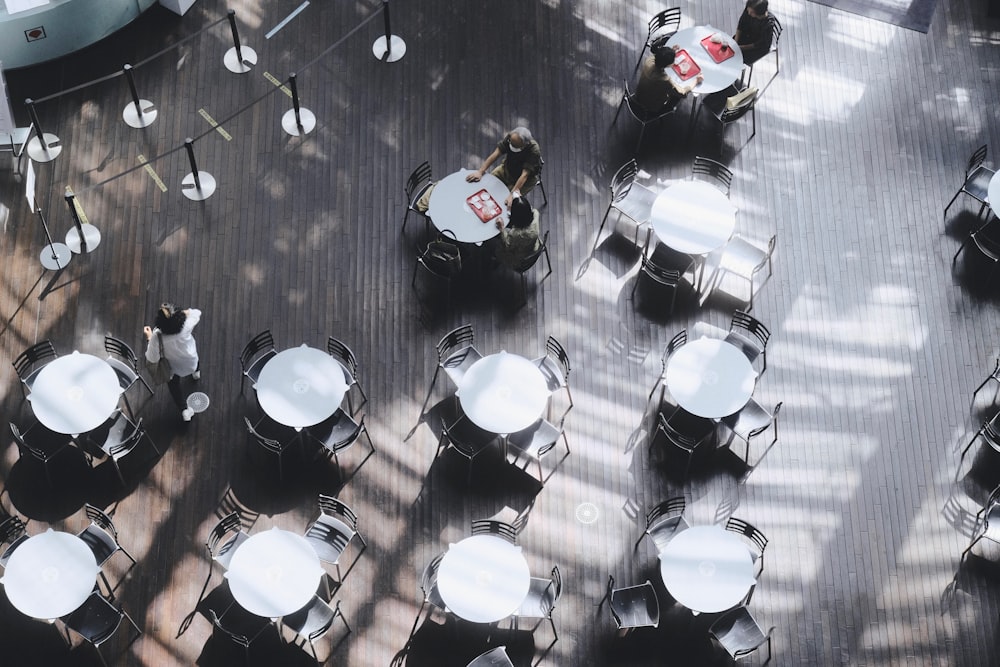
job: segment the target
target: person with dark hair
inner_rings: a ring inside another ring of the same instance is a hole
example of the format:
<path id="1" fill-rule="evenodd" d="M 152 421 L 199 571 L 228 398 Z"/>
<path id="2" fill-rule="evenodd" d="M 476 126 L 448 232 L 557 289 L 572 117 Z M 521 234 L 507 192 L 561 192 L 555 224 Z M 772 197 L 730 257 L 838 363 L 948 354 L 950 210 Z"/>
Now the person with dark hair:
<path id="1" fill-rule="evenodd" d="M 742 52 L 744 64 L 751 65 L 769 52 L 772 42 L 773 35 L 768 12 L 768 0 L 747 0 L 745 8 L 739 19 L 737 30 L 733 36 Z"/>
<path id="2" fill-rule="evenodd" d="M 495 256 L 500 263 L 509 268 L 516 269 L 529 256 L 538 250 L 540 246 L 539 237 L 540 230 L 538 210 L 533 208 L 525 197 L 520 196 L 513 199 L 511 204 L 508 225 L 504 226 L 502 220 L 497 219 L 496 226 L 500 230 L 499 241 L 495 248 Z"/>
<path id="3" fill-rule="evenodd" d="M 199 322 L 202 314 L 200 310 L 192 308 L 180 310 L 172 303 L 164 302 L 159 308 L 156 314 L 153 327 L 145 326 L 143 332 L 147 340 L 145 356 L 149 363 L 156 364 L 161 358 L 161 349 L 170 366 L 172 373 L 168 383 L 168 389 L 185 422 L 190 421 L 194 413 L 186 404 L 186 398 L 181 389 L 181 378 L 189 376 L 196 381 L 200 379 L 200 363 L 195 340 L 192 334 L 193 329 Z"/>
<path id="4" fill-rule="evenodd" d="M 542 167 L 542 159 L 538 143 L 527 128 L 519 126 L 507 133 L 500 141 L 479 169 L 467 175 L 466 180 L 470 182 L 478 182 L 493 163 L 502 157 L 504 161 L 491 172 L 507 186 L 510 192 L 504 203 L 509 207 L 517 196 L 528 194 L 537 185 Z"/>
<path id="5" fill-rule="evenodd" d="M 675 58 L 675 50 L 663 44 L 653 48 L 651 54 L 644 60 L 634 94 L 634 99 L 642 109 L 652 116 L 668 111 L 674 107 L 696 86 L 703 81 L 703 76 L 699 74 L 688 86 L 678 85 L 667 73 L 667 68 L 673 65 Z"/>

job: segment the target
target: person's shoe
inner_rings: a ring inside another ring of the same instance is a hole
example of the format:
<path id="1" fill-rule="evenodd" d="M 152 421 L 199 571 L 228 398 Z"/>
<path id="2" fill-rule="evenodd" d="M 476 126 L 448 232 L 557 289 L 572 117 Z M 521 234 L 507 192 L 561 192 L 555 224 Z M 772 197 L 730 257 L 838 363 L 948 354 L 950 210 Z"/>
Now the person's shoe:
<path id="1" fill-rule="evenodd" d="M 194 414 L 194 410 L 190 408 L 186 408 L 181 412 L 182 419 L 186 422 L 190 422 Z"/>
<path id="2" fill-rule="evenodd" d="M 201 375 L 200 370 L 195 370 L 192 374 L 192 379 L 196 381 L 200 380 Z"/>

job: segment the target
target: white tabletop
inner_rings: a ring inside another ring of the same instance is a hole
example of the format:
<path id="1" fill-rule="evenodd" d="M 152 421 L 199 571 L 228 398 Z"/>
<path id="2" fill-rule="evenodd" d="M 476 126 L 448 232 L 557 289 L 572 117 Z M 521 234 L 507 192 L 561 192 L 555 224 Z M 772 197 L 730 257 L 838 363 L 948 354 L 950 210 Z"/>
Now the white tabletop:
<path id="1" fill-rule="evenodd" d="M 484 357 L 473 364 L 463 376 L 457 395 L 464 412 L 474 424 L 492 433 L 507 434 L 523 430 L 538 421 L 547 405 L 550 394 L 544 375 L 535 363 L 523 357 L 503 351 Z"/>
<path id="2" fill-rule="evenodd" d="M 483 175 L 480 181 L 469 183 L 464 178 L 472 171 L 463 169 L 449 175 L 437 183 L 431 193 L 428 214 L 439 231 L 450 230 L 458 241 L 466 243 L 480 243 L 500 234 L 493 219 L 485 223 L 471 210 L 465 199 L 485 188 L 502 209 L 501 215 L 506 222 L 507 210 L 504 203 L 510 192 L 501 180 L 488 172 Z"/>
<path id="3" fill-rule="evenodd" d="M 76 610 L 86 601 L 94 587 L 100 570 L 92 552 L 85 542 L 73 534 L 53 531 L 50 527 L 46 532 L 34 535 L 17 547 L 11 556 L 0 580 L 12 605 L 27 616 L 45 620 L 59 618 Z"/>
<path id="4" fill-rule="evenodd" d="M 341 404 L 348 388 L 343 369 L 337 361 L 324 351 L 303 344 L 299 347 L 282 350 L 265 364 L 255 385 L 258 401 L 263 411 L 278 423 L 295 428 L 301 428 L 318 424 L 331 416 Z"/>
<path id="5" fill-rule="evenodd" d="M 651 212 L 651 221 L 654 232 L 659 240 L 676 251 L 696 255 L 706 254 L 723 246 L 733 234 L 736 222 L 736 208 L 724 193 L 709 183 L 698 180 L 682 180 L 674 183 L 659 193 L 654 201 Z"/>
<path id="6" fill-rule="evenodd" d="M 989 183 L 987 199 L 994 214 L 1000 217 L 1000 168 L 994 174 Z"/>
<path id="7" fill-rule="evenodd" d="M 95 356 L 74 351 L 71 355 L 60 356 L 44 366 L 35 379 L 28 397 L 35 415 L 44 426 L 58 433 L 77 435 L 91 431 L 105 422 L 117 408 L 122 391 L 117 375 L 105 360 Z"/>
<path id="8" fill-rule="evenodd" d="M 308 540 L 299 534 L 276 528 L 253 535 L 237 547 L 225 576 L 228 580 L 234 599 L 246 610 L 262 617 L 277 618 L 294 612 L 304 607 L 316 593 L 323 571 L 318 557 Z"/>
<path id="9" fill-rule="evenodd" d="M 680 30 L 668 40 L 668 46 L 672 47 L 676 45 L 685 50 L 701 69 L 701 74 L 704 78 L 703 82 L 694 88 L 694 92 L 701 94 L 718 92 L 733 84 L 741 75 L 743 64 L 742 52 L 732 36 L 711 26 L 696 26 Z M 719 34 L 734 52 L 734 56 L 717 64 L 701 43 L 701 40 L 715 33 Z M 667 70 L 669 76 L 681 85 L 690 85 L 693 79 L 683 80 L 670 66 Z"/>
<path id="10" fill-rule="evenodd" d="M 733 414 L 746 405 L 754 390 L 757 375 L 750 362 L 740 349 L 721 339 L 701 337 L 678 348 L 668 359 L 665 379 L 667 388 L 671 395 L 683 409 L 697 416 L 716 419 Z"/>
<path id="11" fill-rule="evenodd" d="M 439 591 L 449 610 L 465 620 L 480 623 L 496 622 L 511 615 L 518 609 L 528 592 L 530 584 L 530 572 L 520 547 L 494 535 L 476 535 L 451 545 L 439 564 L 437 582 Z"/>
<path id="12" fill-rule="evenodd" d="M 676 534 L 659 555 L 661 574 L 665 586 L 671 595 L 684 606 L 696 612 L 707 613 L 721 612 L 736 606 L 744 599 L 755 581 L 753 564 L 750 552 L 737 536 L 718 525 L 691 527 Z"/>

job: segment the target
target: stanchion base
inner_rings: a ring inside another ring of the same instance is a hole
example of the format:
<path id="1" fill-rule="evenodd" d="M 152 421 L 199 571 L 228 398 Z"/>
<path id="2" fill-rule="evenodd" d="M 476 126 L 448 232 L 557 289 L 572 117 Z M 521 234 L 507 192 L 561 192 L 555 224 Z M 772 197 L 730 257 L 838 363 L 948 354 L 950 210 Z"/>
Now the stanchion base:
<path id="1" fill-rule="evenodd" d="M 45 246 L 40 254 L 40 261 L 44 268 L 51 271 L 59 270 L 65 268 L 68 264 L 72 256 L 70 249 L 67 245 L 60 243 L 52 243 Z"/>
<path id="2" fill-rule="evenodd" d="M 55 135 L 50 133 L 44 133 L 45 146 L 37 136 L 32 138 L 28 143 L 27 148 L 28 155 L 33 161 L 41 163 L 48 162 L 54 159 L 61 153 L 62 149 L 59 138 Z"/>
<path id="3" fill-rule="evenodd" d="M 86 252 L 90 252 L 99 246 L 101 239 L 101 234 L 98 228 L 88 223 L 80 225 L 83 231 L 83 238 L 86 242 Z M 67 245 L 74 254 L 81 254 L 83 248 L 80 231 L 77 227 L 72 227 L 67 232 L 65 240 Z"/>
<path id="4" fill-rule="evenodd" d="M 201 185 L 200 189 L 196 187 L 194 173 L 189 173 L 182 179 L 181 188 L 182 193 L 188 198 L 195 201 L 201 201 L 206 199 L 212 195 L 216 188 L 216 182 L 213 176 L 207 172 L 199 170 L 198 177 Z"/>
<path id="5" fill-rule="evenodd" d="M 230 72 L 237 73 L 246 73 L 251 71 L 253 65 L 257 64 L 257 55 L 254 50 L 242 44 L 239 51 L 242 55 L 242 62 L 240 59 L 235 46 L 230 48 L 224 55 L 224 65 Z"/>
<path id="6" fill-rule="evenodd" d="M 294 109 L 287 111 L 282 118 L 282 127 L 286 133 L 293 136 L 297 136 L 307 134 L 315 128 L 316 124 L 316 117 L 310 110 L 300 107 L 299 120 L 301 123 L 301 128 L 297 123 Z"/>
<path id="7" fill-rule="evenodd" d="M 123 110 L 122 115 L 125 123 L 131 127 L 137 129 L 146 127 L 150 125 L 155 121 L 158 113 L 151 101 L 140 99 L 140 107 L 138 110 L 134 102 L 130 102 Z"/>
<path id="8" fill-rule="evenodd" d="M 378 60 L 388 62 L 395 62 L 401 59 L 405 53 L 406 49 L 406 45 L 403 39 L 396 35 L 390 35 L 391 40 L 388 44 L 385 36 L 379 37 L 373 44 L 372 50 L 374 55 Z"/>

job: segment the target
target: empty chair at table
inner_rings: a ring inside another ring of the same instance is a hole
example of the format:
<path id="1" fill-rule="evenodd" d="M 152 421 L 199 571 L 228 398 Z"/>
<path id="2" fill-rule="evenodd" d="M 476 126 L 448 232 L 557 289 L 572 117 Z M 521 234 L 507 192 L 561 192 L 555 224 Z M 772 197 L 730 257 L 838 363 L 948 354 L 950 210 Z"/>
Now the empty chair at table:
<path id="1" fill-rule="evenodd" d="M 981 204 L 978 215 L 981 217 L 989 205 L 988 198 L 988 190 L 989 184 L 995 172 L 990 168 L 983 166 L 987 153 L 987 145 L 985 144 L 974 151 L 967 164 L 962 185 L 946 206 L 943 214 L 946 218 L 948 210 L 961 193 L 967 194 L 973 198 Z"/>
<path id="2" fill-rule="evenodd" d="M 430 606 L 428 617 L 436 610 L 447 611 L 446 605 L 440 593 L 437 583 L 438 572 L 440 563 L 446 552 L 442 552 L 433 558 L 425 567 L 421 575 L 419 584 L 423 598 L 410 633 L 411 638 L 416 630 L 425 607 Z"/>
<path id="3" fill-rule="evenodd" d="M 556 448 L 560 436 L 564 441 L 567 455 L 571 452 L 564 428 L 551 423 L 544 419 L 540 419 L 527 429 L 509 434 L 506 441 L 508 453 L 513 453 L 515 457 L 515 463 L 518 458 L 524 458 L 526 467 L 531 462 L 535 462 L 538 470 L 538 479 L 543 485 L 548 478 L 543 475 L 542 464 L 542 459 Z"/>
<path id="4" fill-rule="evenodd" d="M 451 424 L 443 423 L 435 459 L 445 451 L 452 449 L 468 460 L 468 485 L 472 483 L 472 470 L 474 459 L 492 446 L 499 444 L 500 440 L 498 435 L 485 430 L 477 426 L 466 415 L 462 414 Z"/>
<path id="5" fill-rule="evenodd" d="M 769 662 L 771 658 L 771 640 L 775 627 L 771 627 L 766 632 L 751 614 L 746 606 L 740 606 L 724 614 L 713 623 L 709 630 L 710 636 L 721 645 L 735 661 L 755 653 L 763 646 L 767 646 L 767 657 L 763 662 Z"/>
<path id="6" fill-rule="evenodd" d="M 42 368 L 58 356 L 52 342 L 46 339 L 31 346 L 18 355 L 12 363 L 21 383 L 22 396 L 27 396 L 35 379 Z"/>
<path id="7" fill-rule="evenodd" d="M 618 217 L 616 223 L 623 215 L 637 225 L 633 241 L 638 246 L 639 229 L 650 224 L 653 204 L 658 193 L 635 181 L 639 172 L 636 160 L 632 159 L 620 167 L 613 177 L 610 186 L 612 196 L 599 228 L 593 245 L 592 254 L 600 242 L 600 238 L 608 218 L 612 210 L 617 211 Z"/>
<path id="8" fill-rule="evenodd" d="M 120 606 L 114 604 L 102 596 L 100 592 L 95 590 L 87 599 L 82 606 L 62 619 L 66 632 L 67 641 L 72 644 L 70 630 L 81 637 L 94 648 L 102 665 L 109 665 L 99 647 L 115 635 L 123 620 L 127 620 L 134 631 L 131 635 L 125 652 L 143 632 L 128 613 Z"/>
<path id="9" fill-rule="evenodd" d="M 1000 412 L 998 412 L 984 422 L 963 449 L 961 453 L 960 462 L 956 474 L 956 480 L 960 474 L 965 456 L 973 444 L 981 438 L 996 452 L 1000 453 Z"/>
<path id="10" fill-rule="evenodd" d="M 714 435 L 714 429 L 707 430 L 703 433 L 691 435 L 683 432 L 676 427 L 667 419 L 663 413 L 658 413 L 658 423 L 657 428 L 650 440 L 651 455 L 661 449 L 666 453 L 674 452 L 683 458 L 681 480 L 687 480 L 696 451 L 703 443 L 711 442 L 710 436 Z M 692 419 L 701 422 L 710 421 L 692 416 Z M 675 415 L 684 414 L 679 408 Z"/>
<path id="11" fill-rule="evenodd" d="M 500 538 L 515 545 L 517 544 L 517 529 L 514 525 L 500 520 L 490 519 L 472 520 L 471 534 L 474 536 L 479 535 L 492 535 Z"/>
<path id="12" fill-rule="evenodd" d="M 970 241 L 979 252 L 981 257 L 990 263 L 990 272 L 987 278 L 987 282 L 991 281 L 1000 261 L 1000 218 L 992 217 L 983 224 L 972 231 L 959 247 L 953 258 L 953 268 L 962 251 Z"/>
<path id="13" fill-rule="evenodd" d="M 240 393 L 243 394 L 244 382 L 247 378 L 255 385 L 263 368 L 277 353 L 271 331 L 267 329 L 257 334 L 247 342 L 242 351 L 239 358 L 242 371 Z"/>
<path id="14" fill-rule="evenodd" d="M 358 422 L 340 408 L 331 417 L 316 425 L 306 428 L 306 435 L 319 446 L 318 454 L 333 458 L 338 471 L 342 470 L 339 455 L 358 442 L 363 435 L 369 444 L 369 456 L 375 453 L 374 445 L 364 420 L 364 414 Z"/>
<path id="15" fill-rule="evenodd" d="M 211 579 L 214 564 L 217 563 L 227 571 L 238 546 L 250 538 L 249 533 L 245 531 L 240 514 L 234 511 L 221 518 L 211 530 L 206 541 L 206 549 L 210 558 L 209 569 L 199 599 L 203 597 Z"/>
<path id="16" fill-rule="evenodd" d="M 645 530 L 639 537 L 634 546 L 635 551 L 644 537 L 649 536 L 652 540 L 658 553 L 663 551 L 670 540 L 676 533 L 686 529 L 688 525 L 683 516 L 686 505 L 686 500 L 684 496 L 676 496 L 660 502 L 648 511 L 645 518 L 646 522 Z"/>
<path id="17" fill-rule="evenodd" d="M 647 399 L 647 404 L 651 399 L 657 388 L 661 389 L 660 401 L 661 405 L 664 399 L 666 371 L 669 360 L 675 351 L 687 343 L 688 337 L 687 329 L 682 329 L 674 335 L 665 347 L 661 357 L 661 372 L 657 380 L 654 384 Z"/>
<path id="18" fill-rule="evenodd" d="M 18 547 L 28 539 L 25 522 L 18 516 L 11 515 L 6 517 L 0 524 L 0 566 L 5 568 L 11 556 Z"/>
<path id="19" fill-rule="evenodd" d="M 635 628 L 648 627 L 658 627 L 660 616 L 659 602 L 654 588 L 649 579 L 642 584 L 620 588 L 616 588 L 613 576 L 609 575 L 607 584 L 606 593 L 600 604 L 609 603 L 609 608 L 620 632 L 626 634 Z"/>
<path id="20" fill-rule="evenodd" d="M 125 342 L 110 335 L 106 335 L 104 341 L 105 350 L 109 356 L 106 360 L 115 372 L 122 390 L 122 397 L 130 414 L 135 416 L 127 396 L 128 390 L 138 382 L 142 384 L 151 396 L 155 393 L 152 388 L 141 374 L 139 368 L 139 362 L 135 353 Z"/>
<path id="21" fill-rule="evenodd" d="M 367 402 L 368 398 L 358 378 L 358 363 L 352 350 L 344 343 L 330 335 L 327 344 L 327 353 L 336 360 L 343 370 L 346 382 L 348 386 L 347 395 L 348 405 L 351 417 L 356 415 L 357 411 Z M 352 395 L 354 388 L 360 393 L 360 402 L 355 407 Z"/>
<path id="22" fill-rule="evenodd" d="M 126 549 L 120 543 L 117 530 L 110 517 L 99 508 L 86 503 L 84 510 L 91 523 L 77 535 L 93 552 L 97 564 L 101 567 L 100 576 L 110 595 L 119 586 L 132 568 L 136 565 L 136 561 Z M 119 551 L 131 561 L 121 580 L 112 588 L 102 567 Z"/>
<path id="23" fill-rule="evenodd" d="M 995 365 L 993 370 L 980 385 L 977 386 L 973 393 L 972 397 L 974 402 L 977 394 L 991 381 L 996 382 L 998 387 L 991 402 L 996 402 L 997 393 L 1000 389 L 1000 357 L 997 357 L 995 361 Z"/>
<path id="24" fill-rule="evenodd" d="M 73 442 L 70 435 L 58 433 L 50 430 L 40 423 L 36 423 L 23 432 L 11 421 L 9 427 L 18 447 L 21 458 L 27 457 L 31 460 L 35 460 L 43 465 L 47 483 L 52 487 L 52 480 L 49 467 L 49 463 Z"/>
<path id="25" fill-rule="evenodd" d="M 505 646 L 499 646 L 489 650 L 473 659 L 466 667 L 515 667 L 506 651 Z"/>
<path id="26" fill-rule="evenodd" d="M 739 235 L 734 235 L 720 251 L 713 254 L 706 262 L 714 267 L 710 284 L 703 294 L 703 300 L 718 288 L 727 274 L 747 282 L 749 289 L 746 309 L 747 313 L 752 310 L 756 293 L 773 273 L 772 258 L 776 243 L 776 236 L 772 234 L 765 247 L 761 247 L 745 239 Z M 767 267 L 767 275 L 758 285 L 757 276 Z"/>
<path id="27" fill-rule="evenodd" d="M 358 530 L 358 518 L 355 512 L 345 503 L 331 496 L 319 494 L 318 499 L 320 514 L 309 526 L 304 535 L 312 546 L 320 560 L 335 566 L 337 571 L 337 582 L 342 583 L 340 560 L 350 543 L 356 539 L 362 544 L 358 556 L 368 545 Z"/>
<path id="28" fill-rule="evenodd" d="M 977 543 L 983 538 L 1000 545 L 1000 484 L 990 494 L 988 498 L 976 515 L 974 523 L 973 535 L 968 546 L 963 551 L 961 557 L 963 561 Z"/>
<path id="29" fill-rule="evenodd" d="M 750 554 L 755 569 L 753 578 L 758 579 L 763 571 L 765 550 L 769 539 L 758 529 L 747 521 L 734 517 L 730 517 L 725 524 L 725 529 L 741 537 Z M 743 604 L 749 603 L 756 586 L 756 581 L 748 592 Z"/>
<path id="30" fill-rule="evenodd" d="M 751 468 L 756 467 L 777 441 L 778 437 L 778 419 L 781 408 L 783 402 L 778 402 L 770 412 L 752 397 L 747 404 L 738 412 L 721 420 L 721 423 L 729 429 L 732 435 L 745 443 L 744 463 L 749 466 L 751 439 L 763 433 L 773 426 L 773 436 L 770 443 Z"/>
<path id="31" fill-rule="evenodd" d="M 260 418 L 256 423 L 251 422 L 249 418 L 244 417 L 245 426 L 248 434 L 248 443 L 256 446 L 256 448 L 274 456 L 277 460 L 279 481 L 284 481 L 284 458 L 287 451 L 295 444 L 300 442 L 300 435 L 292 429 L 279 424 L 265 415 Z"/>
<path id="32" fill-rule="evenodd" d="M 747 312 L 737 310 L 731 320 L 730 329 L 724 340 L 740 349 L 752 364 L 760 357 L 762 363 L 760 374 L 761 376 L 767 369 L 766 350 L 771 334 L 766 326 Z"/>
<path id="33" fill-rule="evenodd" d="M 574 405 L 569 384 L 569 378 L 571 367 L 567 352 L 558 339 L 550 335 L 546 341 L 546 353 L 532 362 L 538 366 L 545 378 L 548 389 L 553 394 L 561 390 L 566 392 L 568 405 L 560 417 L 559 424 L 563 423 L 567 415 Z M 548 405 L 551 412 L 552 403 Z"/>
<path id="34" fill-rule="evenodd" d="M 439 373 L 443 369 L 455 386 L 459 386 L 464 375 L 475 362 L 484 357 L 474 346 L 475 335 L 472 326 L 467 324 L 456 328 L 443 336 L 438 343 L 436 347 L 438 362 L 424 404 L 429 400 L 437 381 Z"/>
<path id="35" fill-rule="evenodd" d="M 694 157 L 692 169 L 692 178 L 695 180 L 702 180 L 709 183 L 720 190 L 727 196 L 729 196 L 733 175 L 732 171 L 724 165 L 712 159 L 699 156 Z"/>
<path id="36" fill-rule="evenodd" d="M 271 620 L 248 612 L 234 600 L 222 610 L 208 608 L 208 614 L 215 629 L 235 645 L 243 649 L 245 665 L 250 665 L 250 645 L 267 630 L 274 627 Z"/>
<path id="37" fill-rule="evenodd" d="M 665 300 L 667 304 L 666 312 L 669 316 L 673 314 L 677 293 L 680 288 L 683 271 L 677 268 L 671 268 L 662 263 L 661 256 L 656 253 L 655 247 L 651 249 L 648 243 L 642 252 L 640 270 L 635 280 L 631 294 L 633 298 L 641 280 L 645 277 L 653 284 L 662 289 L 666 294 Z"/>
<path id="38" fill-rule="evenodd" d="M 332 607 L 317 594 L 305 607 L 291 614 L 285 615 L 281 620 L 281 627 L 293 631 L 302 641 L 301 647 L 308 641 L 313 658 L 318 665 L 323 664 L 318 657 L 315 646 L 316 641 L 330 630 L 335 620 L 339 618 L 346 628 L 346 632 L 350 633 L 351 629 L 340 608 L 340 600 Z"/>
<path id="39" fill-rule="evenodd" d="M 121 461 L 129 456 L 139 445 L 145 437 L 152 447 L 157 456 L 162 456 L 152 439 L 146 437 L 146 432 L 142 425 L 142 418 L 133 423 L 124 413 L 119 412 L 113 419 L 109 429 L 100 443 L 95 444 L 111 462 L 123 487 L 126 483 L 121 468 Z"/>
<path id="40" fill-rule="evenodd" d="M 556 604 L 561 596 L 562 588 L 562 577 L 558 566 L 554 566 L 551 571 L 551 577 L 531 577 L 528 593 L 513 616 L 516 630 L 521 618 L 531 618 L 538 619 L 532 630 L 533 633 L 540 622 L 545 619 L 549 620 L 554 636 L 554 640 L 558 641 L 558 635 L 554 621 L 553 614 Z"/>

